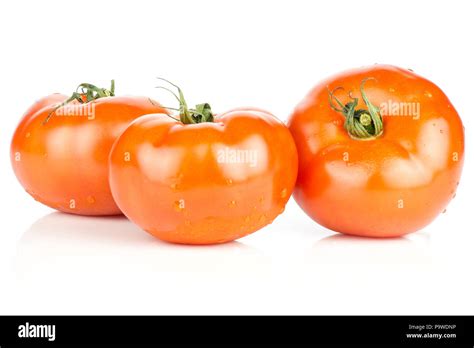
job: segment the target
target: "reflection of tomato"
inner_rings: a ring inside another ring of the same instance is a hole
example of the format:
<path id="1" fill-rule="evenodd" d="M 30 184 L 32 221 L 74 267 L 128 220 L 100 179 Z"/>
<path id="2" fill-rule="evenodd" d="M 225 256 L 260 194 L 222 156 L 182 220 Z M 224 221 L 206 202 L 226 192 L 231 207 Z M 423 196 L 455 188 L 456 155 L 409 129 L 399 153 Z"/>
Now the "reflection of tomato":
<path id="1" fill-rule="evenodd" d="M 444 210 L 449 201 L 454 197 L 461 174 L 464 156 L 464 133 L 460 118 L 448 99 L 436 85 L 412 72 L 391 66 L 376 65 L 371 67 L 348 71 L 327 79 L 315 87 L 296 109 L 289 122 L 289 126 L 297 146 L 299 157 L 299 171 L 294 197 L 307 214 L 320 224 L 332 230 L 355 235 L 380 237 L 397 236 L 415 231 L 425 226 Z"/>
<path id="2" fill-rule="evenodd" d="M 183 111 L 178 121 L 162 114 L 147 115 L 135 120 L 117 140 L 110 155 L 110 185 L 115 201 L 127 217 L 151 234 L 163 240 L 179 243 L 194 244 L 220 243 L 237 239 L 257 230 L 270 223 L 282 212 L 291 194 L 297 174 L 297 158 L 296 149 L 290 133 L 283 123 L 268 113 L 257 109 L 237 109 L 213 118 L 210 110 L 201 109 L 202 113 Z M 201 118 L 189 115 L 198 115 L 208 115 Z"/>
<path id="3" fill-rule="evenodd" d="M 58 103 L 64 103 L 69 97 L 59 94 L 53 94 L 38 101 L 26 112 L 16 130 L 11 143 L 11 160 L 16 175 L 23 187 L 37 200 L 53 208 L 64 212 L 87 215 L 105 215 L 120 214 L 120 211 L 114 202 L 108 184 L 108 157 L 110 149 L 115 139 L 131 121 L 141 115 L 153 112 L 165 112 L 165 110 L 145 97 L 124 97 L 106 96 L 87 102 L 87 95 L 80 96 L 82 103 L 75 99 L 54 111 Z"/>

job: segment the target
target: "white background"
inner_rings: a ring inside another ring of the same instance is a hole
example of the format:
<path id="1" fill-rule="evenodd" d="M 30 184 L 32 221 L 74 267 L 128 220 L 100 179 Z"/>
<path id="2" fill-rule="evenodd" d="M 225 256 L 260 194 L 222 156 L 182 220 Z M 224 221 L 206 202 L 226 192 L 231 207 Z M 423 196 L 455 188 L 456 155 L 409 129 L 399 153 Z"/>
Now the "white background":
<path id="1" fill-rule="evenodd" d="M 474 7 L 470 1 L 265 1 L 261 0 L 193 1 L 2 1 L 0 7 L 0 193 L 0 314 L 474 314 L 474 255 L 473 202 L 473 157 L 472 153 L 474 56 L 472 45 Z M 334 234 L 312 222 L 291 199 L 285 212 L 270 226 L 237 242 L 213 247 L 174 246 L 155 240 L 123 218 L 85 218 L 56 213 L 36 202 L 25 193 L 14 177 L 9 161 L 9 143 L 15 127 L 23 112 L 39 97 L 55 92 L 70 93 L 80 82 L 90 82 L 106 87 L 112 78 L 116 79 L 117 93 L 144 95 L 171 102 L 167 95 L 153 88 L 157 83 L 155 76 L 166 77 L 180 84 L 191 103 L 209 101 L 215 111 L 250 105 L 268 109 L 284 120 L 312 86 L 324 77 L 345 69 L 374 63 L 387 63 L 409 68 L 437 83 L 450 98 L 463 119 L 466 129 L 467 156 L 463 175 L 456 198 L 435 222 L 421 231 L 406 238 L 386 240 L 359 239 Z"/>

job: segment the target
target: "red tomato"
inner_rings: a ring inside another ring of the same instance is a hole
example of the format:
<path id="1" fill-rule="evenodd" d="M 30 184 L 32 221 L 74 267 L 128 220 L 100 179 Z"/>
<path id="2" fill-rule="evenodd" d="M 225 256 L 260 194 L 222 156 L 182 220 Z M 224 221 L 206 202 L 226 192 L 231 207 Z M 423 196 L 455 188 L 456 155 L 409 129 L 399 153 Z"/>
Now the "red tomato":
<path id="1" fill-rule="evenodd" d="M 442 212 L 454 196 L 460 179 L 464 157 L 464 132 L 462 123 L 456 111 L 444 93 L 434 84 L 410 71 L 391 66 L 376 65 L 369 67 L 351 70 L 326 79 L 314 88 L 296 109 L 289 121 L 289 127 L 294 137 L 299 156 L 299 172 L 294 194 L 295 199 L 308 215 L 322 225 L 332 230 L 353 235 L 377 237 L 390 237 L 403 235 L 423 228 Z"/>
<path id="2" fill-rule="evenodd" d="M 272 222 L 284 209 L 293 189 L 297 173 L 297 158 L 296 149 L 290 133 L 284 124 L 267 112 L 255 109 L 235 110 L 213 117 L 208 104 L 198 105 L 195 110 L 188 110 L 182 98 L 180 110 L 180 121 L 163 114 L 146 115 L 135 120 L 117 140 L 111 151 L 109 176 L 111 189 L 116 202 L 127 217 L 149 233 L 165 241 L 189 244 L 203 244 L 220 243 L 234 240 L 253 232 Z"/>
<path id="3" fill-rule="evenodd" d="M 108 156 L 113 143 L 117 137 L 133 119 L 150 112 L 167 112 L 163 108 L 144 97 L 115 97 L 112 90 L 98 89 L 93 85 L 83 84 L 84 93 L 76 93 L 72 99 L 58 93 L 48 96 L 38 101 L 25 113 L 16 130 L 11 143 L 11 161 L 15 174 L 26 191 L 38 201 L 50 207 L 64 212 L 85 215 L 112 215 L 121 213 L 113 200 L 108 183 Z M 69 102 L 59 108 L 57 103 L 65 103 Z"/>

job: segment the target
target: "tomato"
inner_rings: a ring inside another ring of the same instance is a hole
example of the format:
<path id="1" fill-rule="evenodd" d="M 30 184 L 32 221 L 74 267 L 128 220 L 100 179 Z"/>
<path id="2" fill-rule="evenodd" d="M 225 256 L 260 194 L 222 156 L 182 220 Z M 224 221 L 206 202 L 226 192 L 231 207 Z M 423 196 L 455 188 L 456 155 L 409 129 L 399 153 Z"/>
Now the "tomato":
<path id="1" fill-rule="evenodd" d="M 38 201 L 50 207 L 64 212 L 85 215 L 112 215 L 121 213 L 114 201 L 108 183 L 108 156 L 114 140 L 134 118 L 153 112 L 167 112 L 162 107 L 145 97 L 115 96 L 113 90 L 99 89 L 92 85 L 82 83 L 80 92 L 74 93 L 71 98 L 61 94 L 53 94 L 39 100 L 25 113 L 14 134 L 11 145 L 11 161 L 15 174 L 26 191 Z"/>
<path id="2" fill-rule="evenodd" d="M 180 114 L 178 120 L 163 114 L 151 114 L 136 119 L 117 140 L 111 151 L 109 179 L 112 192 L 116 202 L 127 217 L 146 231 L 160 239 L 170 242 L 188 244 L 206 244 L 221 243 L 237 239 L 255 231 L 272 222 L 284 209 L 293 189 L 297 173 L 297 153 L 291 134 L 284 124 L 271 114 L 262 110 L 249 108 L 237 109 L 216 116 L 212 113 L 208 104 L 200 104 L 194 109 L 188 109 L 180 91 Z"/>
<path id="3" fill-rule="evenodd" d="M 377 65 L 344 72 L 324 80 L 314 88 L 298 106 L 289 120 L 289 128 L 294 137 L 299 157 L 299 173 L 293 197 L 306 213 L 318 223 L 332 230 L 353 235 L 376 237 L 395 237 L 419 230 L 428 224 L 443 211 L 454 196 L 460 179 L 464 157 L 464 131 L 462 123 L 455 109 L 446 96 L 435 84 L 410 71 L 388 65 Z"/>

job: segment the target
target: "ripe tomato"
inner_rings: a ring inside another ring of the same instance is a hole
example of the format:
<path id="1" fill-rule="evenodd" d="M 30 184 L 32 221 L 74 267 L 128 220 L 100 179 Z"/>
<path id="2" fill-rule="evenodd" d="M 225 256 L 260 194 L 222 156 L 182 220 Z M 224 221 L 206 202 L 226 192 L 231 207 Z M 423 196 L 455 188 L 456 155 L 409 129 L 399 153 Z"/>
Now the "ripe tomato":
<path id="1" fill-rule="evenodd" d="M 194 109 L 188 109 L 180 90 L 180 120 L 161 114 L 146 115 L 135 120 L 117 140 L 111 151 L 109 179 L 112 192 L 117 204 L 127 217 L 149 233 L 165 241 L 188 244 L 210 244 L 231 241 L 253 232 L 272 222 L 284 209 L 293 189 L 297 173 L 297 153 L 292 137 L 286 126 L 271 114 L 257 109 L 236 109 L 214 117 L 208 104 L 200 104 Z"/>
<path id="2" fill-rule="evenodd" d="M 464 157 L 464 132 L 462 123 L 456 111 L 444 93 L 434 84 L 410 71 L 391 66 L 375 65 L 375 66 L 346 71 L 323 81 L 313 89 L 295 110 L 289 121 L 289 127 L 294 137 L 299 156 L 299 172 L 294 194 L 295 199 L 307 214 L 317 222 L 331 230 L 354 235 L 377 237 L 390 237 L 403 235 L 423 228 L 444 210 L 449 201 L 454 197 L 460 178 Z"/>
<path id="3" fill-rule="evenodd" d="M 75 92 L 71 98 L 61 94 L 54 94 L 39 100 L 25 113 L 14 134 L 11 145 L 11 161 L 15 174 L 26 191 L 38 201 L 50 207 L 64 212 L 85 215 L 112 215 L 121 213 L 113 200 L 108 183 L 108 155 L 115 139 L 131 121 L 141 115 L 153 112 L 167 112 L 161 106 L 144 97 L 116 97 L 113 90 L 100 89 L 92 85 L 82 83 L 80 92 Z"/>

